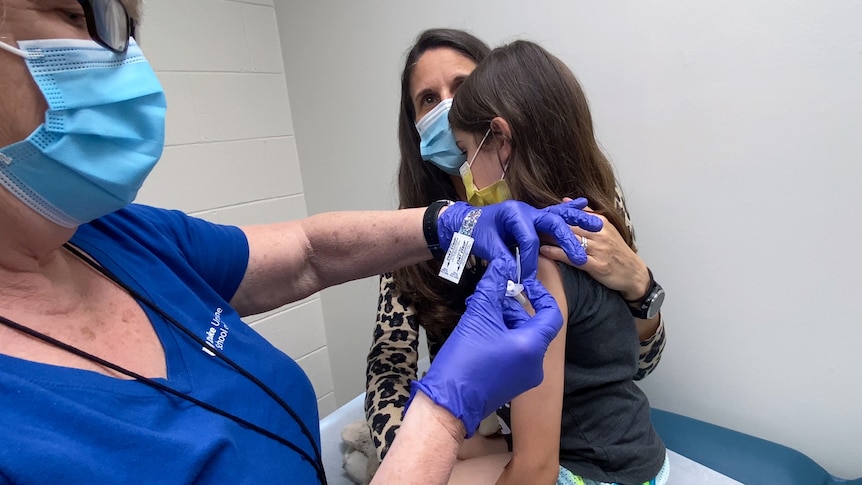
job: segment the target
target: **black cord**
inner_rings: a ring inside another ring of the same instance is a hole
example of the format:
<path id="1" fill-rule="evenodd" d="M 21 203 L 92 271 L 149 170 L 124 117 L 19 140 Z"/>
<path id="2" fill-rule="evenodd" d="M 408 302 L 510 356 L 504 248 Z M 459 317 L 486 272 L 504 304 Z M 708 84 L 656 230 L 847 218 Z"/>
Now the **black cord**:
<path id="1" fill-rule="evenodd" d="M 1 316 L 0 322 L 33 337 L 128 376 L 157 389 L 193 403 L 214 413 L 218 414 L 287 446 L 298 454 L 313 466 L 321 483 L 326 484 L 325 469 L 323 465 L 320 451 L 312 435 L 303 422 L 291 407 L 264 383 L 185 327 L 150 300 L 120 280 L 109 270 L 86 256 L 78 249 L 67 243 L 63 247 L 123 289 L 139 302 L 147 306 L 213 355 L 218 357 L 241 375 L 249 380 L 273 399 L 292 417 L 308 440 L 314 453 L 314 458 L 299 447 L 274 433 L 252 423 L 151 379 L 140 375 L 65 343 Z"/>

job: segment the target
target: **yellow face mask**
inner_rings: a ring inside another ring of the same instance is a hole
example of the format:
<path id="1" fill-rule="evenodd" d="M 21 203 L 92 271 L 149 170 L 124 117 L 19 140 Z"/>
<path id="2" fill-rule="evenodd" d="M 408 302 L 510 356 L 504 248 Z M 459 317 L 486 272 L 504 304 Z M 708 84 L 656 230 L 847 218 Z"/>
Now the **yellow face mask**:
<path id="1" fill-rule="evenodd" d="M 479 190 L 475 185 L 471 167 L 482 146 L 490 133 L 490 129 L 486 133 L 479 145 L 471 160 L 463 164 L 460 168 L 460 173 L 466 192 L 467 202 L 474 206 L 484 206 L 499 203 L 512 198 L 507 182 L 504 180 L 508 162 L 503 169 L 503 174 L 499 180 Z"/>

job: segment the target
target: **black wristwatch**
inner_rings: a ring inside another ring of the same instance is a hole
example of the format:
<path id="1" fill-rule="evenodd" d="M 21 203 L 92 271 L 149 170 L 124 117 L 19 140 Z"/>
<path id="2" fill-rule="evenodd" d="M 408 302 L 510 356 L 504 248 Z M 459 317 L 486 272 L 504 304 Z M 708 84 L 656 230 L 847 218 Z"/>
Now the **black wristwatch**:
<path id="1" fill-rule="evenodd" d="M 654 280 L 652 272 L 648 267 L 649 281 L 649 286 L 646 293 L 640 298 L 633 300 L 624 300 L 629 304 L 629 308 L 633 317 L 648 320 L 656 316 L 659 312 L 665 298 L 665 290 Z"/>
<path id="2" fill-rule="evenodd" d="M 424 214 L 423 221 L 423 232 L 428 248 L 435 260 L 441 261 L 444 259 L 446 252 L 440 245 L 437 230 L 437 222 L 439 214 L 442 208 L 453 204 L 453 201 L 442 199 L 434 202 L 428 206 Z"/>

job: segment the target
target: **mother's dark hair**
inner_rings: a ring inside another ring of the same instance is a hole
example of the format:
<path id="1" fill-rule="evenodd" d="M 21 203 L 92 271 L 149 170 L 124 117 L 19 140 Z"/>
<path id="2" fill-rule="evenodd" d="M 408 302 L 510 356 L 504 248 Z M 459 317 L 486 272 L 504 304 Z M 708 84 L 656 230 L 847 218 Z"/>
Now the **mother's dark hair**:
<path id="1" fill-rule="evenodd" d="M 436 200 L 444 199 L 457 200 L 458 196 L 448 174 L 428 162 L 423 161 L 419 148 L 420 138 L 415 126 L 416 114 L 410 90 L 414 68 L 422 55 L 432 49 L 449 48 L 478 64 L 491 50 L 486 44 L 471 34 L 461 30 L 437 28 L 427 30 L 421 33 L 407 55 L 401 78 L 401 103 L 398 125 L 398 135 L 401 158 L 398 177 L 399 203 L 400 208 L 424 207 Z M 440 262 L 430 261 L 394 271 L 394 280 L 400 291 L 411 300 L 421 323 L 429 333 L 441 335 L 447 329 L 453 327 L 464 310 L 464 301 L 473 291 L 476 282 L 467 277 L 457 287 L 436 276 L 440 268 Z"/>

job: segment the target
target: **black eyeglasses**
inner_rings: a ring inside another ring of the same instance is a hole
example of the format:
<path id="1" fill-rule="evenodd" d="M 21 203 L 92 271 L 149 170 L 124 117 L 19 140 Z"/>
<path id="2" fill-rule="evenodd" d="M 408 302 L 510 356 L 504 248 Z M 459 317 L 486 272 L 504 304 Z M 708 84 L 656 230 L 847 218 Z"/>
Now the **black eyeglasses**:
<path id="1" fill-rule="evenodd" d="M 94 41 L 116 53 L 125 53 L 128 47 L 130 37 L 134 37 L 134 25 L 124 5 L 118 0 L 77 0 L 84 10 L 89 34 Z"/>

